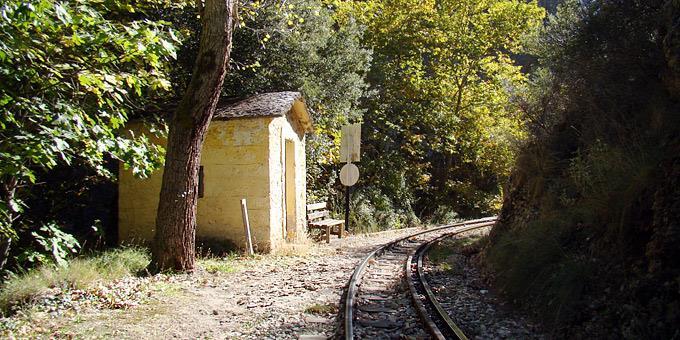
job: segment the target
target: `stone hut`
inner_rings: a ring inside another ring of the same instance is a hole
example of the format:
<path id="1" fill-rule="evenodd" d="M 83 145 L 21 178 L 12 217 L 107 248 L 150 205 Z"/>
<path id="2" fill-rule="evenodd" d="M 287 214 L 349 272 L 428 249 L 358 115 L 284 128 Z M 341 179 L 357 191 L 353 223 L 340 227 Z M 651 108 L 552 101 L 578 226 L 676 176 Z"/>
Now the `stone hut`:
<path id="1" fill-rule="evenodd" d="M 253 240 L 258 250 L 264 252 L 275 250 L 284 240 L 294 238 L 296 234 L 304 232 L 306 217 L 306 178 L 305 135 L 313 126 L 300 92 L 277 92 L 257 95 L 232 104 L 219 104 L 209 128 L 202 152 L 197 217 L 197 239 L 209 242 L 223 242 L 243 246 L 245 238 L 240 202 L 241 198 L 246 198 Z M 162 177 L 162 169 L 143 180 L 135 178 L 130 171 L 121 168 L 119 178 L 119 241 L 127 243 L 144 243 L 152 240 L 155 230 L 155 220 Z M 139 130 L 141 126 L 130 126 L 132 131 Z"/>

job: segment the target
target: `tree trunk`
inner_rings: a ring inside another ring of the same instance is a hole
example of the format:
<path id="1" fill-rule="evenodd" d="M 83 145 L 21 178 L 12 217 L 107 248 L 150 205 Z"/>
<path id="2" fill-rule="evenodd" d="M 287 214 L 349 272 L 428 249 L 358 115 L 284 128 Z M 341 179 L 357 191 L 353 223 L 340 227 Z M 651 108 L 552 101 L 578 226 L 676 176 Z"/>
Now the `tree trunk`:
<path id="1" fill-rule="evenodd" d="M 208 127 L 219 99 L 228 64 L 232 41 L 232 33 L 237 17 L 237 0 L 206 0 L 201 12 L 202 26 L 199 50 L 194 67 L 191 81 L 170 123 L 163 178 L 156 220 L 156 231 L 153 243 L 151 268 L 155 271 L 173 270 L 182 271 L 190 271 L 194 269 L 195 251 L 196 212 L 199 168 L 201 151 Z"/>

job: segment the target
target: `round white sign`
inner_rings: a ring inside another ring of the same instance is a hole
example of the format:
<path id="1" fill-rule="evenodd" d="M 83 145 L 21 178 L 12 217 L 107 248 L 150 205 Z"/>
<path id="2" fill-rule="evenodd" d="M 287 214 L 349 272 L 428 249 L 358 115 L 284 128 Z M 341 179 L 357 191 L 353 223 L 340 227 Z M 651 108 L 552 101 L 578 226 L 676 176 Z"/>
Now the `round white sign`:
<path id="1" fill-rule="evenodd" d="M 340 179 L 341 183 L 345 186 L 352 186 L 356 184 L 359 178 L 359 171 L 357 166 L 351 163 L 348 163 L 343 166 L 340 172 Z"/>

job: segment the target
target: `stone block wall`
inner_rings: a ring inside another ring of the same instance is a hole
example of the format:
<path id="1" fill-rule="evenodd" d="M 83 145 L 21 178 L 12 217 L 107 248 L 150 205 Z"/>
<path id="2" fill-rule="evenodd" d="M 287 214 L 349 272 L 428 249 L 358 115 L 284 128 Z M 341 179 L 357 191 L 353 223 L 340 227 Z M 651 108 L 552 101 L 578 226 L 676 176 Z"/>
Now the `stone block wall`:
<path id="1" fill-rule="evenodd" d="M 201 164 L 204 168 L 204 197 L 199 198 L 197 216 L 197 237 L 229 241 L 241 246 L 245 238 L 239 199 L 246 198 L 248 203 L 250 222 L 253 237 L 259 250 L 266 251 L 271 248 L 270 219 L 269 128 L 272 118 L 263 118 L 246 118 L 223 121 L 213 121 L 209 129 L 202 154 Z M 119 241 L 131 243 L 148 243 L 153 237 L 155 230 L 155 219 L 162 177 L 162 168 L 147 179 L 136 179 L 129 170 L 121 169 L 119 177 Z M 130 127 L 136 134 L 143 133 L 143 128 L 138 125 Z M 160 144 L 165 144 L 164 140 L 156 140 Z"/>

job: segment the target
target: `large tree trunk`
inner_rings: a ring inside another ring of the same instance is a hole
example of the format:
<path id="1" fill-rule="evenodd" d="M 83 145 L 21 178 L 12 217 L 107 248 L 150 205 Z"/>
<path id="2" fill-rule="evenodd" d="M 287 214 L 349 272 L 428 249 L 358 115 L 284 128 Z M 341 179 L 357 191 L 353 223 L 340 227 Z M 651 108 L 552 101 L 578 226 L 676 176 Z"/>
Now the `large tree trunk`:
<path id="1" fill-rule="evenodd" d="M 237 0 L 205 0 L 205 5 L 201 11 L 202 27 L 199 49 L 189 86 L 170 124 L 163 178 L 156 220 L 156 230 L 152 250 L 152 270 L 163 270 L 193 271 L 195 258 L 195 240 L 198 173 L 201 151 L 208 127 L 218 101 L 227 69 L 232 40 L 232 33 L 237 17 Z"/>

